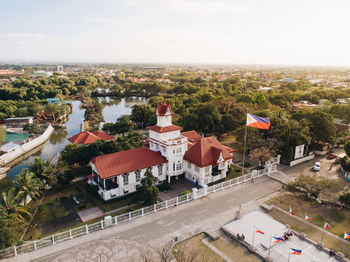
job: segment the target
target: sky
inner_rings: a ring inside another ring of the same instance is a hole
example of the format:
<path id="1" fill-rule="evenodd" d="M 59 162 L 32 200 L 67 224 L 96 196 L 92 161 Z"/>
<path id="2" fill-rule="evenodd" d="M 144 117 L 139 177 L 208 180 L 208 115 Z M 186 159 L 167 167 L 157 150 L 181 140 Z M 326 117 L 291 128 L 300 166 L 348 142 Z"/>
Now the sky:
<path id="1" fill-rule="evenodd" d="M 344 0 L 29 0 L 0 0 L 0 61 L 35 62 L 52 62 L 129 63 L 190 63 L 213 64 L 248 64 L 350 66 L 350 0 Z"/>

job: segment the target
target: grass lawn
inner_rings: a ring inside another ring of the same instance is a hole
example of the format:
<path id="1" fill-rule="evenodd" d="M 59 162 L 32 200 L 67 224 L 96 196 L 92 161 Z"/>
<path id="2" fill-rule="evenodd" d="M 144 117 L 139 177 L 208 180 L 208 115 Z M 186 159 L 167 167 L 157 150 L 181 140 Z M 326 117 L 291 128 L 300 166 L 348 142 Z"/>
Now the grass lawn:
<path id="1" fill-rule="evenodd" d="M 210 242 L 213 245 L 230 258 L 234 261 L 247 262 L 259 262 L 263 261 L 261 258 L 256 255 L 252 253 L 245 247 L 236 241 L 229 239 L 225 237 L 222 237 L 217 240 Z"/>
<path id="2" fill-rule="evenodd" d="M 232 165 L 226 177 L 226 180 L 229 180 L 237 177 L 242 176 L 242 168 L 237 166 Z"/>
<path id="3" fill-rule="evenodd" d="M 186 261 L 199 262 L 224 262 L 224 260 L 214 252 L 211 249 L 201 242 L 204 237 L 203 233 L 181 242 L 175 245 L 172 251 L 174 256 L 178 262 L 188 262 Z"/>
<path id="4" fill-rule="evenodd" d="M 343 239 L 344 232 L 350 232 L 350 210 L 343 209 L 337 208 L 339 207 L 323 206 L 315 201 L 308 201 L 302 196 L 295 196 L 291 194 L 286 194 L 279 197 L 273 198 L 266 203 L 273 204 L 285 210 L 289 211 L 289 207 L 292 207 L 294 213 L 303 219 L 307 213 L 311 218 L 310 222 L 318 226 L 322 229 L 325 221 L 329 223 L 332 228 L 327 230 Z M 304 222 L 298 220 L 275 209 L 269 214 L 277 220 L 284 224 L 288 224 L 297 231 L 306 233 L 308 237 L 319 243 L 322 236 L 322 231 L 316 229 Z M 326 247 L 333 248 L 337 251 L 343 252 L 348 257 L 350 257 L 350 240 L 345 243 L 324 233 L 324 243 Z"/>

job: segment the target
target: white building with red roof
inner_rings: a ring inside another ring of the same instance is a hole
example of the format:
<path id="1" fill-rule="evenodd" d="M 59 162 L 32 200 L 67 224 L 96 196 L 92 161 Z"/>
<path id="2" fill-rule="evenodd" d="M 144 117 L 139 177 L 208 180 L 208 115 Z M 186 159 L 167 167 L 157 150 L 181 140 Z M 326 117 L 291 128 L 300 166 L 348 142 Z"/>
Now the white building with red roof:
<path id="1" fill-rule="evenodd" d="M 96 184 L 99 188 L 99 193 L 104 200 L 107 200 L 123 196 L 129 193 L 135 192 L 138 185 L 140 185 L 146 171 L 150 170 L 160 183 L 167 180 L 170 183 L 172 177 L 184 176 L 188 180 L 197 186 L 201 186 L 226 177 L 229 167 L 232 163 L 234 149 L 228 147 L 223 145 L 214 137 L 202 137 L 195 131 L 181 132 L 182 127 L 178 126 L 172 124 L 172 116 L 174 115 L 171 105 L 164 102 L 157 107 L 157 124 L 146 128 L 149 130 L 149 147 L 142 147 L 101 156 L 96 157 L 89 162 L 92 169 L 92 174 L 89 178 L 89 183 Z"/>

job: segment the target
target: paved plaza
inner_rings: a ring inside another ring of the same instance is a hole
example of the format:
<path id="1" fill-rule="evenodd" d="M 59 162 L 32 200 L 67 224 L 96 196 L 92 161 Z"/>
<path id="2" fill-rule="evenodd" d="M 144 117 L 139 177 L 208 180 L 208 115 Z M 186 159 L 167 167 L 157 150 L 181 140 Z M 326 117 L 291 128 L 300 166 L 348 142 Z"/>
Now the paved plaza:
<path id="1" fill-rule="evenodd" d="M 270 256 L 274 261 L 283 262 L 291 261 L 310 262 L 316 262 L 337 261 L 334 257 L 330 257 L 329 254 L 316 248 L 314 245 L 301 239 L 295 235 L 284 241 L 276 242 L 273 237 L 282 237 L 284 233 L 288 231 L 288 228 L 265 213 L 258 211 L 254 211 L 237 220 L 235 220 L 227 224 L 223 228 L 230 234 L 235 236 L 243 233 L 245 236 L 245 242 L 255 247 L 258 252 L 265 256 L 271 255 Z M 301 255 L 289 255 L 291 248 L 303 250 Z M 255 232 L 257 229 L 265 233 L 261 234 Z"/>

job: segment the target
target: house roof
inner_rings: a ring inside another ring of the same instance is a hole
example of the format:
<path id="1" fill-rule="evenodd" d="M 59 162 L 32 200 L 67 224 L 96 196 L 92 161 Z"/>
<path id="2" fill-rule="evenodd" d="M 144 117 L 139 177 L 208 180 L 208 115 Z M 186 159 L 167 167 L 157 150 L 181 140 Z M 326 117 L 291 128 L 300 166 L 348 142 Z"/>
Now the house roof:
<path id="1" fill-rule="evenodd" d="M 166 104 L 165 97 L 163 103 L 163 104 L 157 106 L 157 114 L 160 116 L 165 116 L 167 113 L 171 115 L 175 114 L 173 113 L 171 104 Z"/>
<path id="2" fill-rule="evenodd" d="M 126 173 L 149 167 L 169 162 L 158 152 L 155 152 L 145 147 L 142 147 L 133 149 L 119 152 L 96 157 L 90 161 L 95 165 L 101 178 L 104 179 L 114 177 Z"/>
<path id="3" fill-rule="evenodd" d="M 102 131 L 98 131 L 92 132 L 85 131 L 80 133 L 79 133 L 67 139 L 72 143 L 89 144 L 90 144 L 102 139 L 105 140 L 110 140 L 115 139 L 114 137 Z"/>
<path id="4" fill-rule="evenodd" d="M 0 151 L 4 152 L 8 152 L 13 150 L 21 146 L 13 142 L 8 142 L 10 143 L 7 143 L 1 146 L 1 147 Z"/>
<path id="5" fill-rule="evenodd" d="M 191 131 L 183 132 L 182 131 L 181 135 L 187 137 L 188 139 L 188 141 L 193 142 L 200 140 L 202 138 L 196 131 L 192 130 Z"/>
<path id="6" fill-rule="evenodd" d="M 231 153 L 235 151 L 234 149 L 228 147 L 223 145 L 214 137 L 208 137 L 204 138 L 202 137 L 193 143 L 189 144 L 189 148 L 186 152 L 184 156 L 184 160 L 188 161 L 200 167 L 202 167 L 217 164 L 221 153 L 224 160 L 233 159 L 233 157 Z"/>
<path id="7" fill-rule="evenodd" d="M 156 125 L 154 126 L 147 127 L 148 130 L 150 130 L 154 131 L 158 133 L 162 133 L 174 131 L 180 130 L 184 129 L 182 127 L 175 125 L 168 126 L 164 127 L 160 127 Z"/>

